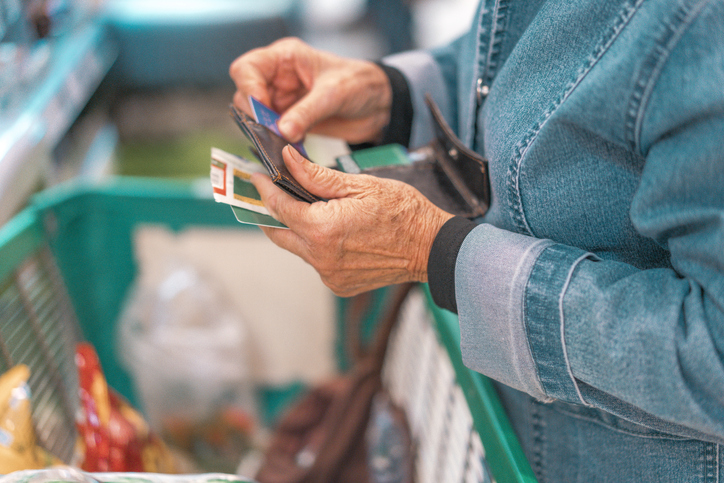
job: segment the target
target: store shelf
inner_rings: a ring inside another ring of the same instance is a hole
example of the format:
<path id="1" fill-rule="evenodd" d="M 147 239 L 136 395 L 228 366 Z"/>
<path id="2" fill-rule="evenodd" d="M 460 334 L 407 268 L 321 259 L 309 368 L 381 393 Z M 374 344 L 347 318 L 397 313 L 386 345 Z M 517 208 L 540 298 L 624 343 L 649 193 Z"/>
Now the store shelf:
<path id="1" fill-rule="evenodd" d="M 92 95 L 114 61 L 117 51 L 100 22 L 89 22 L 57 38 L 40 42 L 34 47 L 30 58 L 40 59 L 37 76 L 13 89 L 10 99 L 6 99 L 0 107 L 0 224 L 7 220 L 23 203 L 32 188 L 44 185 L 51 151 L 65 134 Z"/>
<path id="2" fill-rule="evenodd" d="M 234 0 L 109 0 L 104 3 L 103 15 L 120 48 L 120 55 L 112 73 L 114 81 L 125 87 L 163 89 L 179 85 L 210 86 L 233 86 L 228 74 L 229 65 L 238 56 L 248 50 L 268 44 L 281 37 L 291 35 L 298 31 L 298 15 L 300 0 L 267 0 L 263 2 L 242 2 Z"/>

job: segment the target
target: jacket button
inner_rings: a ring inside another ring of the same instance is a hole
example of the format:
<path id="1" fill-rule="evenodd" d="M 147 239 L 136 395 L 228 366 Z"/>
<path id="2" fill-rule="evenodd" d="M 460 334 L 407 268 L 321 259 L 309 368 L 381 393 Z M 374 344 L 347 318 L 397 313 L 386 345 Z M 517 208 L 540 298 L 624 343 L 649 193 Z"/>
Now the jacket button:
<path id="1" fill-rule="evenodd" d="M 482 78 L 478 78 L 477 81 L 476 87 L 477 101 L 480 105 L 484 99 L 488 94 L 490 89 L 489 86 L 484 84 Z"/>

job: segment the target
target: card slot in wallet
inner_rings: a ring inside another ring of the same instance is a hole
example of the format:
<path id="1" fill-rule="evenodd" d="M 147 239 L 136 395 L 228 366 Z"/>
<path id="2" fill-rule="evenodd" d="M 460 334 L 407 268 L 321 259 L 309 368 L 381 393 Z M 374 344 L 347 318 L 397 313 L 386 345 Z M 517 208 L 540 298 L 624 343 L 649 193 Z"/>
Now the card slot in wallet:
<path id="1" fill-rule="evenodd" d="M 311 203 L 322 200 L 301 186 L 292 176 L 284 162 L 282 154 L 283 148 L 290 143 L 263 125 L 258 123 L 249 116 L 231 105 L 230 110 L 232 117 L 247 138 L 253 145 L 255 151 L 274 183 L 298 200 Z"/>

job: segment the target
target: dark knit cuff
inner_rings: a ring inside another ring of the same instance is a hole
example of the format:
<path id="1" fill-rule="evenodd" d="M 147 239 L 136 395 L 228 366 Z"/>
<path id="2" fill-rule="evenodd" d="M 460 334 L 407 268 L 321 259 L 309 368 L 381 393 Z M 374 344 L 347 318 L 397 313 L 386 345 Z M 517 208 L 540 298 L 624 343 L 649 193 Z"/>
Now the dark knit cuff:
<path id="1" fill-rule="evenodd" d="M 458 253 L 465 238 L 478 224 L 464 217 L 456 216 L 447 221 L 441 228 L 433 242 L 428 261 L 428 283 L 433 300 L 438 306 L 457 314 L 457 306 L 455 292 L 455 266 Z"/>
<path id="2" fill-rule="evenodd" d="M 390 82 L 392 90 L 392 101 L 390 117 L 390 121 L 384 131 L 382 140 L 379 145 L 395 143 L 408 147 L 411 135 L 413 116 L 413 106 L 409 88 L 407 81 L 401 71 L 378 61 L 377 65 L 380 66 L 387 76 Z"/>

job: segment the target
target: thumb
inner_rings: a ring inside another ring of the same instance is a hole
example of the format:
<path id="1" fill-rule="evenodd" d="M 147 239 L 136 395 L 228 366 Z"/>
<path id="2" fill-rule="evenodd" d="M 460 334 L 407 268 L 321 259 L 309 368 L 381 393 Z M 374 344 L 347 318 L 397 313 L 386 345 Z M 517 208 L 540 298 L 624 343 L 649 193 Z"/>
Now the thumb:
<path id="1" fill-rule="evenodd" d="M 283 151 L 284 161 L 292 176 L 307 190 L 325 199 L 331 199 L 348 197 L 364 191 L 364 177 L 345 173 L 327 168 L 311 162 L 305 158 L 295 149 L 291 145 L 287 145 Z"/>
<path id="2" fill-rule="evenodd" d="M 311 91 L 304 96 L 283 113 L 278 123 L 279 129 L 285 139 L 292 142 L 297 142 L 301 140 L 307 132 L 311 130 L 314 125 L 330 116 L 333 112 L 328 93 L 323 93 L 323 89 L 314 86 Z"/>

